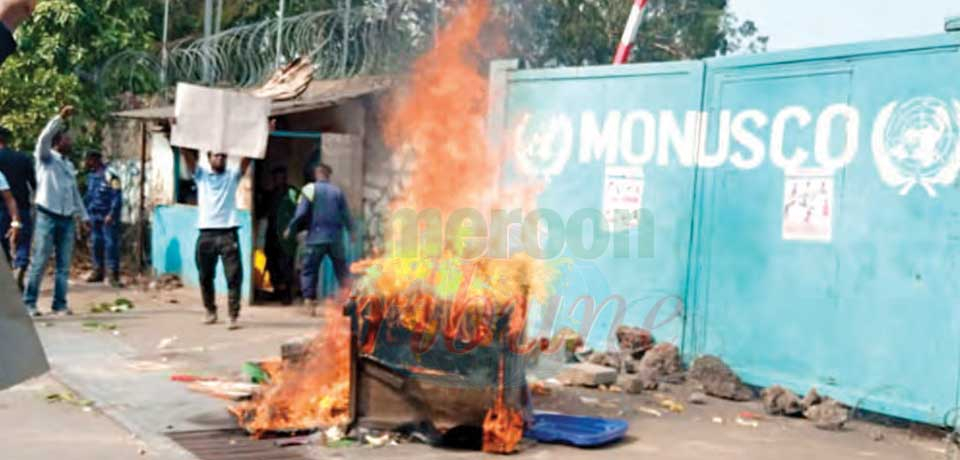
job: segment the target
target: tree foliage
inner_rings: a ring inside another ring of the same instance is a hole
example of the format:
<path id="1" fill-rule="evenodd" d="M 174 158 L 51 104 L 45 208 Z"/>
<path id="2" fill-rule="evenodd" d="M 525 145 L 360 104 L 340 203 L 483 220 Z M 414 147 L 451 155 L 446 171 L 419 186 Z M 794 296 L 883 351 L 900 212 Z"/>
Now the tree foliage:
<path id="1" fill-rule="evenodd" d="M 510 33 L 515 55 L 533 67 L 570 66 L 607 64 L 611 62 L 628 18 L 632 2 L 619 0 L 503 0 L 500 4 Z M 727 10 L 727 0 L 651 0 L 647 7 L 634 50 L 631 56 L 631 62 L 646 62 L 703 58 L 743 51 L 757 52 L 765 50 L 767 38 L 758 35 L 758 29 L 752 21 L 740 21 Z"/>
<path id="2" fill-rule="evenodd" d="M 149 14 L 146 8 L 122 0 L 40 0 L 32 19 L 19 28 L 16 34 L 20 50 L 0 67 L 0 123 L 14 132 L 14 147 L 31 151 L 36 138 L 46 121 L 55 114 L 61 105 L 70 104 L 77 106 L 79 115 L 74 123 L 74 134 L 80 146 L 94 144 L 98 141 L 97 123 L 106 120 L 113 98 L 104 97 L 99 85 L 98 70 L 112 55 L 129 50 L 148 50 L 156 39 L 148 30 Z"/>

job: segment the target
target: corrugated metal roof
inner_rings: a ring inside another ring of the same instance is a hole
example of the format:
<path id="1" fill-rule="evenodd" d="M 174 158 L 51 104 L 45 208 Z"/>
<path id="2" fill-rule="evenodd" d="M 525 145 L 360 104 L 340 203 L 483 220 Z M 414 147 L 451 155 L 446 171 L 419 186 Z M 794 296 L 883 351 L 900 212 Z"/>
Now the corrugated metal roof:
<path id="1" fill-rule="evenodd" d="M 285 101 L 276 101 L 272 103 L 271 115 L 276 116 L 310 111 L 333 106 L 345 100 L 356 98 L 386 90 L 394 84 L 395 79 L 391 77 L 360 77 L 343 80 L 329 80 L 312 82 L 305 92 L 300 96 L 294 99 Z M 166 120 L 174 117 L 174 106 L 170 106 L 136 109 L 112 113 L 114 117 L 143 120 Z"/>

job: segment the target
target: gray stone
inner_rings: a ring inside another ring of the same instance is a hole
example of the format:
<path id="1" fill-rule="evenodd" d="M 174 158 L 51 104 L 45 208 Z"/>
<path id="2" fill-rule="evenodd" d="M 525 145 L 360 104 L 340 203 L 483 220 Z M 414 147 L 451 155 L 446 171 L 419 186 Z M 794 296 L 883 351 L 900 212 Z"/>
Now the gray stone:
<path id="1" fill-rule="evenodd" d="M 306 355 L 312 340 L 310 337 L 296 337 L 298 338 L 290 339 L 281 345 L 281 357 L 284 362 L 298 362 Z"/>
<path id="2" fill-rule="evenodd" d="M 634 359 L 641 359 L 644 353 L 653 346 L 653 336 L 647 329 L 624 326 L 620 326 L 616 332 L 619 348 L 622 352 L 628 354 Z"/>
<path id="3" fill-rule="evenodd" d="M 816 390 L 815 388 L 811 388 L 807 394 L 801 402 L 801 404 L 804 410 L 821 403 L 823 399 Z"/>
<path id="4" fill-rule="evenodd" d="M 623 391 L 629 394 L 639 394 L 648 389 L 649 382 L 644 380 L 640 375 L 620 375 L 617 381 L 617 386 L 623 389 Z M 654 381 L 654 387 L 656 384 Z"/>
<path id="5" fill-rule="evenodd" d="M 766 413 L 773 415 L 779 415 L 794 416 L 802 414 L 804 409 L 799 398 L 792 392 L 778 385 L 764 389 L 761 393 L 761 397 Z"/>
<path id="6" fill-rule="evenodd" d="M 624 361 L 621 352 L 606 352 L 604 353 L 592 353 L 586 360 L 586 362 L 611 368 L 623 373 L 632 373 L 635 371 L 634 366 L 634 361 L 628 359 Z"/>
<path id="7" fill-rule="evenodd" d="M 618 374 L 616 370 L 603 366 L 587 363 L 568 364 L 562 369 L 557 377 L 559 381 L 575 385 L 594 387 L 601 385 L 608 385 L 616 383 Z"/>
<path id="8" fill-rule="evenodd" d="M 822 403 L 812 406 L 804 411 L 803 415 L 812 422 L 818 428 L 824 430 L 837 431 L 841 430 L 849 419 L 849 411 L 839 403 L 831 399 L 827 399 Z"/>
<path id="9" fill-rule="evenodd" d="M 683 371 L 678 349 L 675 345 L 668 343 L 660 343 L 653 347 L 645 353 L 639 363 L 639 367 L 653 369 L 658 377 L 664 377 L 677 374 Z"/>
<path id="10" fill-rule="evenodd" d="M 695 380 L 703 385 L 704 390 L 708 395 L 736 401 L 746 401 L 754 399 L 754 391 L 743 384 L 737 375 L 718 357 L 707 355 L 695 360 L 688 374 L 688 378 Z"/>
<path id="11" fill-rule="evenodd" d="M 695 405 L 703 405 L 707 403 L 707 395 L 701 392 L 692 392 L 688 398 L 688 402 Z"/>

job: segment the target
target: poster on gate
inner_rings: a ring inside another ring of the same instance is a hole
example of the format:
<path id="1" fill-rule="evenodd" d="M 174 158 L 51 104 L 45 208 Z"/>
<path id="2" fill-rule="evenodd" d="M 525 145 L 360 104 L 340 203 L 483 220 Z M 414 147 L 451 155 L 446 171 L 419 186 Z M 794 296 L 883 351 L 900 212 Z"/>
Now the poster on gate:
<path id="1" fill-rule="evenodd" d="M 786 173 L 785 178 L 784 195 L 782 213 L 783 218 L 782 233 L 783 240 L 794 241 L 812 241 L 827 242 L 832 241 L 832 229 L 833 215 L 835 211 L 834 200 L 834 178 L 832 174 L 822 170 L 794 170 Z"/>
<path id="2" fill-rule="evenodd" d="M 638 227 L 642 208 L 645 182 L 643 169 L 639 167 L 623 166 L 609 166 L 605 167 L 603 197 L 603 215 L 608 231 L 617 232 Z"/>

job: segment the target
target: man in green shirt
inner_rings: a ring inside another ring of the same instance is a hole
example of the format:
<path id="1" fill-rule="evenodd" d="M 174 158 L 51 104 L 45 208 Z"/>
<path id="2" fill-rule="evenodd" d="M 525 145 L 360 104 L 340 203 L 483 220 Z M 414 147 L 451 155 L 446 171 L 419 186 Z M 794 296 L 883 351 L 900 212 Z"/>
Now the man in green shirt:
<path id="1" fill-rule="evenodd" d="M 294 216 L 300 193 L 297 188 L 288 183 L 287 170 L 285 166 L 278 166 L 271 171 L 272 190 L 264 195 L 264 199 L 260 204 L 260 209 L 265 210 L 267 215 L 267 227 L 264 251 L 267 259 L 267 268 L 275 293 L 285 305 L 291 304 L 293 299 L 294 257 L 296 252 L 297 242 L 295 238 L 284 238 L 283 231 Z"/>

